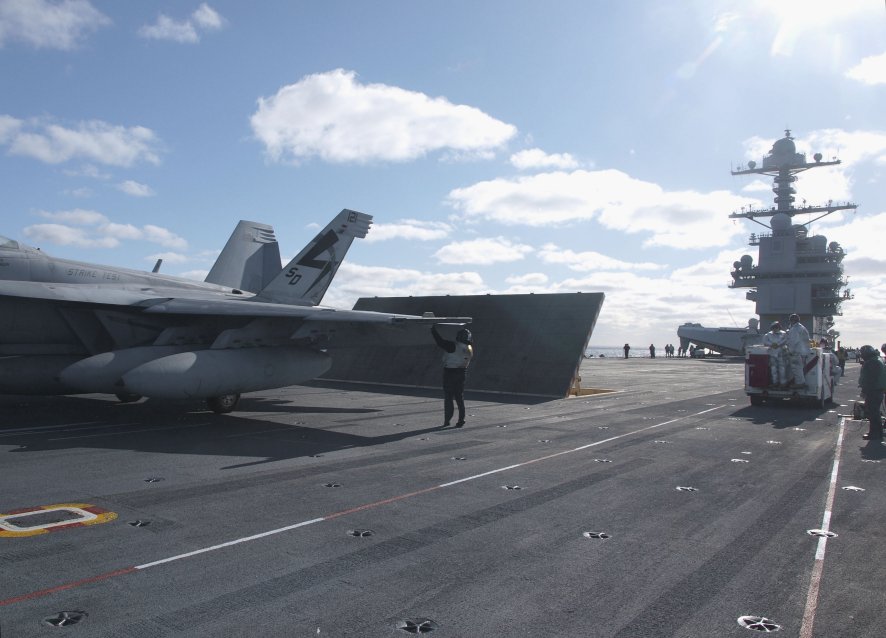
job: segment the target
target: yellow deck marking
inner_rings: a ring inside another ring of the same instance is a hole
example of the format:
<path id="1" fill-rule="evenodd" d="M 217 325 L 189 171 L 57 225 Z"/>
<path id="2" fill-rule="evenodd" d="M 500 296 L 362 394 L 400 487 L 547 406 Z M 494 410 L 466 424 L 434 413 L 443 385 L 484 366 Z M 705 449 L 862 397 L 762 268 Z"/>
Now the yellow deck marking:
<path id="1" fill-rule="evenodd" d="M 117 514 L 91 504 L 83 503 L 63 503 L 19 509 L 6 513 L 0 513 L 0 538 L 7 537 L 27 537 L 67 529 L 105 523 L 117 518 Z M 77 517 L 70 520 L 42 524 L 28 525 L 29 517 L 55 511 L 61 511 L 73 514 Z"/>

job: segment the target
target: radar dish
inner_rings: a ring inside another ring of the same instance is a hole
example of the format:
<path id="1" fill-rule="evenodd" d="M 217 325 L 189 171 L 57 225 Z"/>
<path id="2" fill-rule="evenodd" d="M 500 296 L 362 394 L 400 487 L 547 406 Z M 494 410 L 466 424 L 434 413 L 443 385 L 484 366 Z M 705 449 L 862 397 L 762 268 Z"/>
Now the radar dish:
<path id="1" fill-rule="evenodd" d="M 796 153 L 796 146 L 791 138 L 786 137 L 778 140 L 774 143 L 770 154 L 789 156 Z"/>
<path id="2" fill-rule="evenodd" d="M 778 213 L 773 215 L 771 221 L 771 226 L 773 231 L 786 231 L 790 229 L 791 225 L 791 217 L 784 213 Z"/>

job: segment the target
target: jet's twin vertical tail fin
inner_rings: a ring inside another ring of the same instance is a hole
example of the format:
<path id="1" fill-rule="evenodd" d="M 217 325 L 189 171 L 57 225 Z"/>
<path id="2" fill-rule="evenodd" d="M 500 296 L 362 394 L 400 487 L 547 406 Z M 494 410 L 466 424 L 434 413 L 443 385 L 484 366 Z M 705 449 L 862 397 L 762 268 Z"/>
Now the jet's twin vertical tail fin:
<path id="1" fill-rule="evenodd" d="M 280 272 L 282 267 L 279 246 L 272 226 L 241 219 L 206 278 L 205 282 L 251 292 L 259 292 L 269 284 Z"/>
<path id="2" fill-rule="evenodd" d="M 356 211 L 344 209 L 253 299 L 260 301 L 300 305 L 318 305 L 329 286 L 354 238 L 363 238 L 368 233 L 373 216 Z"/>

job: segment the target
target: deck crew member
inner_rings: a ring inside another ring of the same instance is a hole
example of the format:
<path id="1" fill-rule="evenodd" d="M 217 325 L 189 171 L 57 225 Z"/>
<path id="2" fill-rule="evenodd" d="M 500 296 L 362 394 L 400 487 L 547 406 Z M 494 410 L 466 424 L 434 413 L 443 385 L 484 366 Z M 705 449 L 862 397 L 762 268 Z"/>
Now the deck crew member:
<path id="1" fill-rule="evenodd" d="M 453 401 L 458 406 L 458 420 L 455 427 L 462 427 L 465 422 L 465 408 L 463 395 L 467 368 L 473 356 L 472 336 L 469 330 L 462 328 L 456 335 L 455 341 L 444 340 L 438 333 L 436 325 L 433 325 L 431 332 L 438 346 L 445 351 L 442 358 L 443 368 L 444 414 L 444 426 L 449 426 L 454 412 Z"/>
<path id="2" fill-rule="evenodd" d="M 865 412 L 870 421 L 869 432 L 861 437 L 866 440 L 882 441 L 883 433 L 880 408 L 884 395 L 884 390 L 881 383 L 881 377 L 884 365 L 880 362 L 877 350 L 868 344 L 860 348 L 859 352 L 863 361 L 859 379 L 860 394 L 864 401 Z"/>
<path id="3" fill-rule="evenodd" d="M 826 339 L 822 339 L 822 350 L 821 355 L 824 361 L 823 365 L 829 367 L 831 377 L 834 385 L 836 385 L 843 374 L 843 370 L 840 365 L 840 360 L 830 343 Z"/>
<path id="4" fill-rule="evenodd" d="M 785 351 L 786 333 L 782 331 L 780 322 L 776 321 L 771 324 L 770 331 L 763 336 L 763 345 L 768 347 L 770 378 L 770 385 L 775 386 L 783 386 L 787 381 L 787 356 Z"/>
<path id="5" fill-rule="evenodd" d="M 809 345 L 810 338 L 807 328 L 801 323 L 798 314 L 791 314 L 789 319 L 791 324 L 786 336 L 786 344 L 789 355 L 793 380 L 793 387 L 798 388 L 805 387 L 805 376 L 804 367 L 809 354 L 811 354 L 811 349 Z"/>
<path id="6" fill-rule="evenodd" d="M 844 347 L 840 346 L 835 353 L 838 361 L 839 366 L 841 370 L 841 375 L 845 373 L 845 365 L 848 355 L 846 350 Z M 886 344 L 883 345 L 886 346 Z"/>

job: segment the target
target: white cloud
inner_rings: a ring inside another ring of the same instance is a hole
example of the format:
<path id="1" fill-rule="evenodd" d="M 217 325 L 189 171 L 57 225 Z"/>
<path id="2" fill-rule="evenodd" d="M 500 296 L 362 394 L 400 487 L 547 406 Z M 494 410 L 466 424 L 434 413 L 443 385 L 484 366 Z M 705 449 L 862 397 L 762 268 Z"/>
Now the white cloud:
<path id="1" fill-rule="evenodd" d="M 208 30 L 217 30 L 222 28 L 225 24 L 225 20 L 213 9 L 207 3 L 202 3 L 192 15 L 194 22 L 201 27 Z"/>
<path id="2" fill-rule="evenodd" d="M 177 21 L 164 14 L 159 15 L 155 24 L 142 26 L 138 31 L 139 36 L 149 39 L 168 40 L 176 42 L 193 44 L 200 41 L 200 30 L 219 30 L 224 26 L 226 21 L 213 9 L 207 4 L 203 3 L 191 15 L 188 19 Z"/>
<path id="3" fill-rule="evenodd" d="M 886 260 L 886 254 L 880 241 L 874 239 L 886 236 L 886 212 L 881 212 L 877 214 L 862 216 L 853 216 L 845 223 L 827 230 L 828 240 L 839 242 L 847 253 L 844 263 L 849 264 L 856 260 L 867 259 Z M 886 267 L 877 275 L 886 283 Z M 846 271 L 855 275 L 854 270 L 847 266 Z"/>
<path id="4" fill-rule="evenodd" d="M 559 154 L 547 154 L 543 150 L 536 148 L 524 150 L 511 155 L 510 160 L 511 164 L 520 170 L 545 169 L 557 169 L 566 170 L 578 168 L 579 164 L 572 155 L 567 153 Z"/>
<path id="5" fill-rule="evenodd" d="M 713 257 L 690 266 L 674 269 L 669 274 L 669 279 L 678 282 L 683 282 L 687 289 L 702 289 L 706 287 L 715 288 L 725 288 L 730 279 L 731 267 L 728 265 L 740 260 L 741 255 L 751 254 L 756 261 L 757 256 L 755 250 L 746 245 L 735 244 L 731 247 L 723 250 Z"/>
<path id="6" fill-rule="evenodd" d="M 87 248 L 112 248 L 118 246 L 119 242 L 116 238 L 109 236 L 95 236 L 85 229 L 81 228 L 74 228 L 60 224 L 36 224 L 25 228 L 24 233 L 31 241 L 48 243 L 65 246 L 70 245 Z"/>
<path id="7" fill-rule="evenodd" d="M 0 4 L 0 49 L 9 41 L 19 41 L 38 48 L 51 48 L 63 50 L 75 49 L 89 34 L 111 23 L 110 19 L 96 9 L 86 0 L 3 0 Z"/>
<path id="8" fill-rule="evenodd" d="M 767 183 L 761 179 L 756 179 L 741 188 L 742 192 L 753 193 L 766 193 L 771 192 L 772 187 L 772 183 Z"/>
<path id="9" fill-rule="evenodd" d="M 164 228 L 153 225 L 146 225 L 142 227 L 142 238 L 148 241 L 162 245 L 171 248 L 183 249 L 187 248 L 187 243 L 184 239 Z"/>
<path id="10" fill-rule="evenodd" d="M 452 229 L 450 225 L 442 222 L 425 221 L 407 219 L 388 224 L 373 224 L 372 228 L 364 241 L 371 242 L 385 241 L 395 239 L 401 239 L 423 241 L 442 239 L 448 236 Z"/>
<path id="11" fill-rule="evenodd" d="M 199 37 L 193 24 L 188 20 L 178 22 L 163 14 L 160 14 L 155 24 L 149 25 L 145 25 L 139 28 L 138 33 L 141 37 L 149 39 L 166 40 L 182 43 L 195 43 L 199 42 Z"/>
<path id="12" fill-rule="evenodd" d="M 104 215 L 96 211 L 80 209 L 72 209 L 74 210 L 53 212 L 45 211 L 38 211 L 37 214 L 42 217 L 57 222 L 79 225 L 95 225 L 108 223 L 109 219 Z"/>
<path id="13" fill-rule="evenodd" d="M 469 264 L 484 265 L 517 261 L 523 259 L 527 253 L 531 253 L 533 249 L 527 245 L 514 243 L 502 237 L 487 239 L 478 239 L 451 243 L 441 248 L 433 255 L 439 262 L 449 264 Z"/>
<path id="14" fill-rule="evenodd" d="M 10 154 L 31 157 L 50 164 L 56 164 L 80 158 L 108 165 L 127 167 L 142 161 L 156 164 L 160 162 L 157 152 L 158 141 L 153 131 L 142 126 L 126 127 L 95 120 L 80 123 L 73 129 L 39 120 L 33 120 L 16 128 L 12 133 L 0 138 L 0 142 L 8 144 Z"/>
<path id="15" fill-rule="evenodd" d="M 548 276 L 543 273 L 528 273 L 523 275 L 518 275 L 507 277 L 504 282 L 509 286 L 500 292 L 502 294 L 519 294 L 542 293 L 549 292 L 550 285 Z"/>
<path id="16" fill-rule="evenodd" d="M 99 230 L 104 234 L 119 240 L 137 240 L 142 238 L 142 233 L 139 228 L 131 224 L 124 224 L 109 222 L 102 225 Z"/>
<path id="17" fill-rule="evenodd" d="M 597 171 L 550 172 L 512 179 L 494 179 L 451 191 L 448 201 L 468 218 L 483 218 L 507 224 L 522 224 L 537 227 L 594 220 L 608 228 L 634 233 L 643 232 L 651 234 L 646 244 L 686 248 L 696 248 L 698 237 L 704 237 L 706 246 L 725 245 L 738 231 L 724 213 L 758 201 L 721 191 L 702 193 L 687 191 L 665 191 L 658 185 L 633 178 L 620 171 L 610 169 Z"/>
<path id="18" fill-rule="evenodd" d="M 285 86 L 270 98 L 259 98 L 257 111 L 250 118 L 254 134 L 265 146 L 268 156 L 275 161 L 297 161 L 314 157 L 330 162 L 406 161 L 415 159 L 436 151 L 448 151 L 456 154 L 488 152 L 505 144 L 516 132 L 516 128 L 493 118 L 478 109 L 464 105 L 455 105 L 444 98 L 432 98 L 422 93 L 382 84 L 362 84 L 357 81 L 355 72 L 338 69 L 331 72 L 309 75 L 294 84 Z"/>
<path id="19" fill-rule="evenodd" d="M 205 281 L 205 278 L 208 276 L 209 270 L 204 270 L 198 269 L 196 270 L 186 271 L 178 274 L 177 276 L 183 278 L 196 281 Z"/>
<path id="20" fill-rule="evenodd" d="M 505 279 L 506 283 L 513 285 L 540 286 L 548 283 L 549 277 L 543 273 L 526 273 L 528 274 L 517 276 L 510 276 Z"/>
<path id="21" fill-rule="evenodd" d="M 162 259 L 165 264 L 178 264 L 190 261 L 190 257 L 181 253 L 171 252 L 165 252 L 161 253 L 157 253 L 148 256 L 144 259 L 155 263 L 158 259 Z"/>
<path id="22" fill-rule="evenodd" d="M 628 262 L 612 258 L 594 251 L 575 252 L 571 250 L 560 248 L 553 244 L 546 244 L 538 253 L 539 258 L 545 263 L 554 264 L 563 264 L 576 271 L 594 271 L 607 270 L 611 271 L 626 270 L 665 270 L 666 265 L 647 262 Z"/>
<path id="23" fill-rule="evenodd" d="M 629 340 L 634 347 L 644 347 L 651 342 L 658 344 L 677 342 L 676 330 L 679 325 L 688 321 L 698 322 L 711 326 L 734 325 L 725 308 L 737 309 L 735 324 L 746 325 L 747 318 L 753 315 L 753 304 L 746 302 L 742 314 L 743 291 L 729 290 L 724 284 L 723 264 L 720 279 L 713 285 L 701 283 L 694 279 L 688 284 L 682 273 L 662 274 L 658 277 L 632 272 L 600 271 L 580 277 L 548 282 L 544 285 L 512 286 L 506 293 L 556 293 L 603 292 L 606 296 L 592 339 L 595 344 L 617 345 Z"/>
<path id="24" fill-rule="evenodd" d="M 105 180 L 110 179 L 111 175 L 108 173 L 103 172 L 95 166 L 90 164 L 84 164 L 78 169 L 64 169 L 63 173 L 68 176 L 73 177 L 82 177 Z"/>
<path id="25" fill-rule="evenodd" d="M 365 266 L 345 261 L 341 265 L 335 280 L 323 301 L 324 305 L 351 308 L 359 297 L 425 296 L 450 294 L 455 295 L 473 295 L 491 292 L 477 272 L 431 273 L 410 269 L 400 269 L 383 267 Z"/>
<path id="26" fill-rule="evenodd" d="M 837 155 L 846 167 L 853 168 L 858 164 L 871 161 L 886 162 L 886 131 L 847 131 L 840 129 L 820 129 L 797 139 L 798 150 L 802 151 L 806 149 L 823 152 L 825 161 L 832 155 Z M 817 170 L 816 175 L 821 173 Z"/>
<path id="27" fill-rule="evenodd" d="M 7 115 L 0 115 L 0 144 L 6 144 L 16 135 L 23 125 L 22 121 Z"/>
<path id="28" fill-rule="evenodd" d="M 152 196 L 156 193 L 148 186 L 132 180 L 127 180 L 117 185 L 117 188 L 124 193 L 137 197 L 147 197 Z"/>
<path id="29" fill-rule="evenodd" d="M 848 217 L 844 224 L 827 229 L 827 240 L 838 242 L 847 253 L 843 262 L 846 277 L 849 281 L 848 289 L 855 299 L 845 301 L 842 308 L 843 316 L 837 319 L 837 328 L 841 333 L 844 342 L 859 346 L 866 342 L 878 347 L 885 340 L 877 318 L 886 314 L 886 256 L 878 239 L 886 234 L 886 211 L 871 215 Z"/>
<path id="30" fill-rule="evenodd" d="M 847 71 L 845 76 L 869 85 L 886 84 L 886 51 L 882 54 L 863 58 L 860 63 Z"/>
<path id="31" fill-rule="evenodd" d="M 146 241 L 177 250 L 187 249 L 187 241 L 181 237 L 164 228 L 152 225 L 137 226 L 130 224 L 122 224 L 110 221 L 106 216 L 95 211 L 80 209 L 73 210 L 56 212 L 38 211 L 39 216 L 59 223 L 30 225 L 24 229 L 25 235 L 30 238 L 58 245 L 74 245 L 84 247 L 116 247 L 123 241 Z"/>

